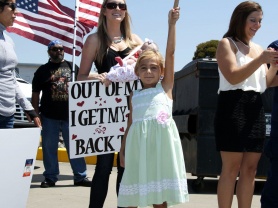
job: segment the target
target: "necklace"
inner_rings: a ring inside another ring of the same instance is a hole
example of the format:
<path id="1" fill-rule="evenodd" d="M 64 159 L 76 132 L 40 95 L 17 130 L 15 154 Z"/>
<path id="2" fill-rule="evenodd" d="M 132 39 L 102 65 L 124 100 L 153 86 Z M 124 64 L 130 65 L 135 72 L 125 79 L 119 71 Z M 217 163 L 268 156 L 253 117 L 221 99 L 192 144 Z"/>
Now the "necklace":
<path id="1" fill-rule="evenodd" d="M 240 40 L 238 38 L 237 41 L 241 43 L 248 48 L 251 48 L 251 46 L 247 45 Z"/>
<path id="2" fill-rule="evenodd" d="M 114 44 L 118 44 L 119 43 L 123 40 L 123 36 L 119 37 L 116 37 L 112 40 Z"/>

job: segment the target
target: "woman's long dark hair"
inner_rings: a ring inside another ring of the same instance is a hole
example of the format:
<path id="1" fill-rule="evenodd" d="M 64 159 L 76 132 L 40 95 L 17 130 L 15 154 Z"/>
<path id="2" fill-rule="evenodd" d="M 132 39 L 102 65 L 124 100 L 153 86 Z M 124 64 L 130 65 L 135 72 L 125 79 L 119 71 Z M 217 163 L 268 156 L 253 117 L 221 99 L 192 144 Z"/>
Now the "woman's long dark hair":
<path id="1" fill-rule="evenodd" d="M 0 12 L 1 12 L 5 9 L 3 8 L 7 5 L 2 4 L 8 2 L 10 0 L 0 0 Z"/>
<path id="2" fill-rule="evenodd" d="M 237 39 L 247 44 L 245 40 L 246 40 L 245 28 L 246 24 L 247 17 L 253 12 L 256 11 L 262 12 L 262 7 L 257 3 L 253 1 L 247 1 L 240 3 L 234 10 L 231 17 L 229 26 L 228 31 L 224 34 L 223 38 L 227 37 L 231 37 L 235 40 Z"/>

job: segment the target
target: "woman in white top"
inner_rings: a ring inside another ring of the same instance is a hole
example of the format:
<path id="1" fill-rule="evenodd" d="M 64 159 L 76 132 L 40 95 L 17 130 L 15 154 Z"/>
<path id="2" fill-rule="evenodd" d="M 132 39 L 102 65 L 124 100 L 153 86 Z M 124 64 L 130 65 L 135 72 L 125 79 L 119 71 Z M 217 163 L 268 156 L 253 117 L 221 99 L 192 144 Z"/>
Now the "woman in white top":
<path id="1" fill-rule="evenodd" d="M 222 170 L 219 180 L 217 193 L 218 197 L 218 203 L 220 208 L 231 208 L 235 185 L 238 174 L 239 176 L 236 191 L 238 202 L 238 207 L 243 208 L 250 208 L 254 189 L 254 181 L 257 169 L 257 165 L 262 153 L 265 136 L 265 118 L 263 105 L 261 95 L 270 84 L 276 74 L 278 68 L 275 63 L 278 59 L 278 53 L 271 48 L 264 50 L 257 44 L 250 42 L 260 28 L 263 15 L 262 8 L 258 3 L 250 1 L 246 1 L 239 4 L 233 12 L 228 30 L 219 43 L 216 54 L 219 70 L 220 83 L 219 88 L 218 104 L 215 119 L 215 128 L 216 150 L 220 151 L 222 162 Z M 272 63 L 268 71 L 266 63 Z"/>

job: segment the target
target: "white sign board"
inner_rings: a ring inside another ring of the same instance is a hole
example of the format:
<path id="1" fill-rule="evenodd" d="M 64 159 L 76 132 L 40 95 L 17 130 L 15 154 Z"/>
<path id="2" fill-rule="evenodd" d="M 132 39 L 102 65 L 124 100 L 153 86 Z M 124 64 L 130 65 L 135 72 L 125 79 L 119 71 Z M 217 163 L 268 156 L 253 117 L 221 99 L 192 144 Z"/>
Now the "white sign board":
<path id="1" fill-rule="evenodd" d="M 25 208 L 26 206 L 32 178 L 40 136 L 40 128 L 24 128 L 22 129 L 0 129 L 0 155 L 1 169 L 0 174 L 1 182 L 0 191 L 1 195 L 0 200 L 0 207 L 13 208 Z"/>
<path id="2" fill-rule="evenodd" d="M 70 146 L 70 158 L 84 157 L 94 155 L 98 155 L 116 152 L 120 151 L 121 140 L 126 129 L 129 110 L 128 107 L 128 97 L 131 91 L 141 88 L 141 84 L 138 81 L 122 83 L 124 82 L 116 82 L 106 87 L 100 81 L 78 81 L 78 82 L 69 82 L 69 124 Z"/>

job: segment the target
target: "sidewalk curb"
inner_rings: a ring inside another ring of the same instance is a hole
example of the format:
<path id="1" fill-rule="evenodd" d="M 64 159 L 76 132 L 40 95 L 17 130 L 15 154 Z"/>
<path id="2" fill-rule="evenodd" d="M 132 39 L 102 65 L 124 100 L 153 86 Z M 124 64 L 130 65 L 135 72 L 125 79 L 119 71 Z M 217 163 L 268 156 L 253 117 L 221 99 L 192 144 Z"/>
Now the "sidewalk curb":
<path id="1" fill-rule="evenodd" d="M 58 148 L 58 161 L 61 162 L 69 162 L 68 156 L 67 153 L 66 148 Z M 95 165 L 97 160 L 97 156 L 87 156 L 89 157 L 85 157 L 86 163 L 86 164 Z M 41 160 L 43 159 L 42 148 L 43 147 L 39 147 L 37 151 L 37 155 L 36 158 L 37 160 Z M 119 153 L 115 153 L 114 158 L 113 166 L 116 167 L 117 165 L 117 154 Z"/>

